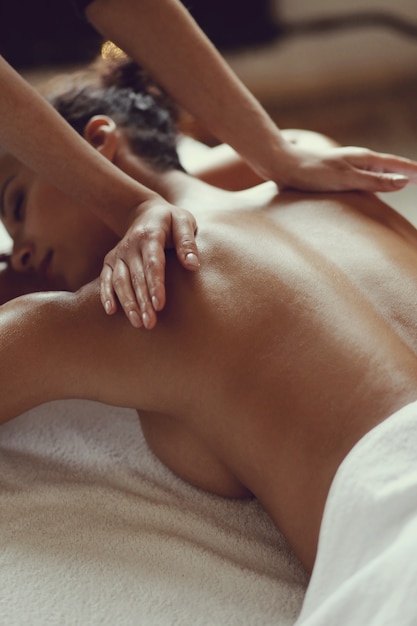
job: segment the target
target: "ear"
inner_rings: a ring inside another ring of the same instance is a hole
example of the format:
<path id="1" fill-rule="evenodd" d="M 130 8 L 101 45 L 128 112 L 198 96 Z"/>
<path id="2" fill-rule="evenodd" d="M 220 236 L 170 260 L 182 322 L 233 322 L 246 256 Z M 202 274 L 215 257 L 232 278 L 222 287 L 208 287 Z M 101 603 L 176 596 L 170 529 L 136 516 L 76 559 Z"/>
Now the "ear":
<path id="1" fill-rule="evenodd" d="M 84 129 L 84 138 L 96 149 L 104 156 L 111 161 L 113 161 L 116 153 L 118 143 L 117 130 L 116 124 L 110 117 L 102 115 L 96 115 L 89 120 Z"/>

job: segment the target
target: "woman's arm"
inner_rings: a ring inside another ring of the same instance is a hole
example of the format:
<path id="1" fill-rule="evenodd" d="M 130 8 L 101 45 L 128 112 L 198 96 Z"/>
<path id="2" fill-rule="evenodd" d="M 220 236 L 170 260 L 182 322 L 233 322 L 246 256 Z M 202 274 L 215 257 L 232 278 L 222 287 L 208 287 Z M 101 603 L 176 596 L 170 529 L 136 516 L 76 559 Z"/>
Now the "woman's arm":
<path id="1" fill-rule="evenodd" d="M 197 160 L 192 157 L 192 148 L 186 146 L 194 142 L 199 147 L 200 142 L 186 137 L 183 156 L 180 143 L 179 149 L 180 157 L 184 156 L 183 163 L 188 172 L 201 180 L 215 186 L 232 191 L 247 189 L 264 181 L 228 144 L 220 144 L 213 148 L 205 147 L 204 152 L 199 151 Z M 296 129 L 283 129 L 282 134 L 289 143 L 309 150 L 322 150 L 339 146 L 337 142 L 322 134 L 311 131 Z M 189 150 L 189 158 L 186 157 Z"/>
<path id="2" fill-rule="evenodd" d="M 209 184 L 219 188 L 231 191 L 236 191 L 243 190 L 264 182 L 262 178 L 245 162 L 235 150 L 226 144 L 221 144 L 212 148 L 207 147 L 207 151 L 197 159 L 193 159 L 190 153 L 189 164 L 187 158 L 181 159 L 188 173 L 201 180 Z"/>
<path id="3" fill-rule="evenodd" d="M 195 221 L 189 212 L 171 206 L 156 193 L 148 189 L 122 172 L 84 141 L 34 89 L 28 84 L 0 56 L 0 146 L 13 154 L 25 164 L 102 218 L 112 229 L 122 237 L 128 232 L 112 257 L 113 267 L 119 261 L 131 270 L 117 292 L 120 301 L 130 303 L 125 310 L 127 316 L 133 309 L 141 314 L 148 313 L 154 324 L 155 316 L 151 301 L 153 296 L 162 305 L 165 299 L 164 280 L 164 247 L 174 245 L 181 263 L 189 269 L 196 269 L 197 250 L 194 237 Z M 104 283 L 103 303 L 110 301 L 109 313 L 116 309 L 111 273 Z M 132 283 L 138 287 L 132 290 Z"/>
<path id="4" fill-rule="evenodd" d="M 314 191 L 318 190 L 331 191 L 351 189 L 361 189 L 371 191 L 389 191 L 404 186 L 411 177 L 417 178 L 417 164 L 406 159 L 355 148 L 331 148 L 326 151 L 306 150 L 288 143 L 260 104 L 232 71 L 186 10 L 178 0 L 91 0 L 86 9 L 86 16 L 95 28 L 125 51 L 136 61 L 148 69 L 153 76 L 171 95 L 220 141 L 231 145 L 261 178 L 274 180 L 278 185 Z"/>
<path id="5" fill-rule="evenodd" d="M 0 307 L 0 344 L 1 348 L 0 371 L 0 423 L 5 422 L 36 406 L 49 401 L 70 398 L 81 398 L 101 401 L 119 406 L 146 407 L 147 400 L 157 382 L 155 371 L 149 364 L 158 349 L 162 352 L 160 345 L 154 346 L 154 333 L 136 332 L 121 313 L 110 318 L 103 312 L 98 296 L 99 286 L 96 280 L 75 293 L 67 292 L 55 292 L 31 294 L 17 298 Z"/>

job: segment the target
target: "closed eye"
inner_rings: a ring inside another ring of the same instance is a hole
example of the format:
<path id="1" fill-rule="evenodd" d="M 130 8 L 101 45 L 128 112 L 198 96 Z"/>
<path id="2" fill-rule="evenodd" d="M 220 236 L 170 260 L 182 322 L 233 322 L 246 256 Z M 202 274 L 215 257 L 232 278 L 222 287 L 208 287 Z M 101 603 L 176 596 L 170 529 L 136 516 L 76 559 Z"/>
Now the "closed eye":
<path id="1" fill-rule="evenodd" d="M 19 222 L 23 221 L 24 217 L 24 197 L 23 193 L 19 192 L 14 200 L 13 209 L 13 215 L 14 221 Z"/>

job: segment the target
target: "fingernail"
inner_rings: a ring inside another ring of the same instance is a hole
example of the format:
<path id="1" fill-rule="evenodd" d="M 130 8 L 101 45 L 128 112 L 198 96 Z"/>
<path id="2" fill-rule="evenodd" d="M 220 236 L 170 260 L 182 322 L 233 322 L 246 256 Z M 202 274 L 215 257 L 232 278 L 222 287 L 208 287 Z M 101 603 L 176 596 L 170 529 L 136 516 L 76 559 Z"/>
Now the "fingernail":
<path id="1" fill-rule="evenodd" d="M 152 304 L 155 311 L 158 311 L 159 309 L 159 302 L 156 296 L 152 296 Z"/>
<path id="2" fill-rule="evenodd" d="M 110 313 L 112 309 L 112 306 L 110 301 L 108 299 L 105 303 L 104 307 L 107 314 L 111 314 Z"/>
<path id="3" fill-rule="evenodd" d="M 131 323 L 134 327 L 139 328 L 142 326 L 142 321 L 139 315 L 135 310 L 131 310 L 128 314 L 129 319 Z"/>
<path id="4" fill-rule="evenodd" d="M 390 177 L 395 186 L 401 187 L 405 185 L 408 182 L 409 178 L 403 175 L 394 175 Z"/>
<path id="5" fill-rule="evenodd" d="M 146 312 L 145 311 L 142 315 L 142 320 L 145 327 L 145 328 L 149 328 L 150 321 L 150 317 L 148 313 Z"/>
<path id="6" fill-rule="evenodd" d="M 194 267 L 198 267 L 200 266 L 198 258 L 195 253 L 188 253 L 185 258 L 186 263 L 191 266 Z"/>

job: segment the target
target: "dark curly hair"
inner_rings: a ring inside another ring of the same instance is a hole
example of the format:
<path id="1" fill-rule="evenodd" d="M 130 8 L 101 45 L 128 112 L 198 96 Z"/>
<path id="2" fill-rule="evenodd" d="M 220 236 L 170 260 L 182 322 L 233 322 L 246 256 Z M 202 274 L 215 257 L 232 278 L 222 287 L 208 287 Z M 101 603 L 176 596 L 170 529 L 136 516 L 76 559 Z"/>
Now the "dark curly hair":
<path id="1" fill-rule="evenodd" d="M 157 171 L 172 169 L 183 170 L 176 150 L 178 112 L 169 96 L 157 85 L 153 82 L 143 69 L 127 57 L 108 60 L 98 60 L 85 70 L 53 79 L 43 90 L 43 94 L 57 111 L 81 136 L 89 119 L 96 115 L 106 115 L 112 118 L 124 131 L 134 152 L 140 156 Z"/>

